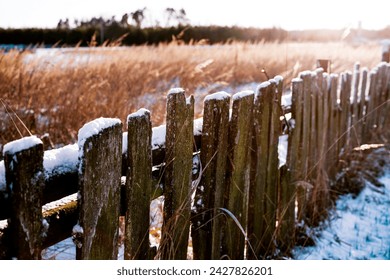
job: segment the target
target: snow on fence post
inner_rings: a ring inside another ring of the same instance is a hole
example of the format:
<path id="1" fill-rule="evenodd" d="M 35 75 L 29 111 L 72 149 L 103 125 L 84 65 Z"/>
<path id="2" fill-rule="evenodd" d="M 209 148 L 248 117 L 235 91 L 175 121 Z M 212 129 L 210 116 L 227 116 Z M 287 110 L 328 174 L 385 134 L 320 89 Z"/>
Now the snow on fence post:
<path id="1" fill-rule="evenodd" d="M 159 248 L 162 259 L 186 259 L 189 235 L 190 224 L 191 206 L 192 162 L 194 140 L 193 135 L 194 101 L 193 95 L 186 100 L 184 90 L 179 88 L 169 90 L 167 98 L 166 137 L 165 181 L 164 194 L 165 198 L 164 203 L 164 217 L 161 242 Z"/>
<path id="2" fill-rule="evenodd" d="M 220 214 L 220 208 L 224 208 L 224 199 L 226 188 L 226 172 L 227 160 L 229 120 L 230 95 L 224 92 L 219 92 L 206 96 L 204 103 L 203 126 L 201 140 L 201 178 L 199 184 L 197 185 L 192 216 L 192 236 L 194 259 L 220 259 L 221 235 L 221 229 L 223 218 Z"/>
<path id="3" fill-rule="evenodd" d="M 226 254 L 229 259 L 244 259 L 245 235 L 247 223 L 247 213 L 249 182 L 249 169 L 248 162 L 250 162 L 250 150 L 252 127 L 253 123 L 252 114 L 254 98 L 254 91 L 245 91 L 233 95 L 233 107 L 229 130 L 229 141 L 227 169 L 227 189 L 228 199 L 226 207 L 234 217 L 227 216 L 227 221 L 225 229 L 224 237 L 226 245 Z"/>
<path id="4" fill-rule="evenodd" d="M 129 115 L 127 119 L 128 125 L 128 143 L 127 156 L 128 164 L 126 186 L 126 209 L 125 244 L 124 259 L 148 259 L 149 245 L 150 204 L 152 192 L 152 158 L 151 145 L 152 129 L 149 110 L 141 109 L 137 112 Z"/>
<path id="5" fill-rule="evenodd" d="M 118 232 L 120 205 L 120 198 L 122 147 L 122 122 L 118 119 L 104 118 L 100 118 L 86 124 L 80 129 L 78 134 L 79 156 L 79 222 L 73 229 L 72 235 L 77 246 L 76 253 L 76 258 L 81 259 L 93 259 L 102 260 L 117 259 L 118 250 L 117 246 L 118 240 Z"/>
<path id="6" fill-rule="evenodd" d="M 254 121 L 252 147 L 251 174 L 251 181 L 249 195 L 248 234 L 253 250 L 248 250 L 248 259 L 256 259 L 273 253 L 274 248 L 274 242 L 276 226 L 276 220 L 278 180 L 278 142 L 280 130 L 280 115 L 276 118 L 276 112 L 280 112 L 280 100 L 278 100 L 277 87 L 277 83 L 274 79 L 260 84 L 255 97 L 253 115 Z"/>
<path id="7" fill-rule="evenodd" d="M 26 259 L 41 259 L 42 241 L 44 230 L 42 212 L 42 192 L 44 184 L 43 161 L 43 144 L 41 140 L 34 136 L 30 136 L 9 143 L 4 146 L 3 154 L 5 159 L 6 180 L 7 190 L 11 199 L 11 214 L 8 227 L 9 240 L 9 258 Z"/>

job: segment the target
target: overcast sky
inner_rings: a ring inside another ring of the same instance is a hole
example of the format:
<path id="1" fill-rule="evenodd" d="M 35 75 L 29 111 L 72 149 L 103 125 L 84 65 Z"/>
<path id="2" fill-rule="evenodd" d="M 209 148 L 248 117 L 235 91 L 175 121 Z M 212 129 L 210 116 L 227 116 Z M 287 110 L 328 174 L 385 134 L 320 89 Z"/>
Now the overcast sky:
<path id="1" fill-rule="evenodd" d="M 360 20 L 364 29 L 380 29 L 390 25 L 389 13 L 390 9 L 390 2 L 383 0 L 302 0 L 241 0 L 237 1 L 223 0 L 142 0 L 52 0 L 0 0 L 0 27 L 5 28 L 11 27 L 15 28 L 26 27 L 55 27 L 60 19 L 68 18 L 72 24 L 74 19 L 85 20 L 95 17 L 111 18 L 114 14 L 119 21 L 124 13 L 129 13 L 147 6 L 145 24 L 154 24 L 158 20 L 162 26 L 167 22 L 164 13 L 165 8 L 170 7 L 178 10 L 184 8 L 192 25 L 225 25 L 229 26 L 236 25 L 248 27 L 279 27 L 291 30 L 296 29 L 309 29 L 324 28 L 339 29 L 358 26 Z"/>

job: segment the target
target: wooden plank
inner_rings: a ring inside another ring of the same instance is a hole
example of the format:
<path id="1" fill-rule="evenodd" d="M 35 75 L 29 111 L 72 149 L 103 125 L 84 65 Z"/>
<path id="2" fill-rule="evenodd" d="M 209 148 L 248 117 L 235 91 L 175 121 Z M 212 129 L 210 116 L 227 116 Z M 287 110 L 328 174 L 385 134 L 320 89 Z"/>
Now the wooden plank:
<path id="1" fill-rule="evenodd" d="M 128 123 L 128 167 L 126 185 L 126 211 L 125 222 L 124 259 L 148 259 L 149 245 L 149 228 L 150 204 L 152 193 L 152 158 L 151 147 L 152 127 L 150 117 L 150 112 L 144 109 L 142 109 L 137 112 L 129 115 L 127 119 Z"/>
<path id="2" fill-rule="evenodd" d="M 291 179 L 293 184 L 296 184 L 297 181 L 302 179 L 303 175 L 303 164 L 302 153 L 304 148 L 302 145 L 302 140 L 303 108 L 303 81 L 300 77 L 292 80 L 292 96 L 291 125 L 289 133 L 288 149 L 287 164 L 291 173 Z"/>
<path id="3" fill-rule="evenodd" d="M 292 89 L 292 102 L 290 128 L 288 138 L 288 150 L 287 154 L 286 165 L 281 167 L 280 172 L 280 181 L 281 186 L 280 193 L 278 224 L 278 237 L 277 242 L 278 248 L 284 253 L 288 255 L 295 242 L 295 212 L 296 190 L 296 182 L 302 178 L 302 150 L 303 148 L 301 144 L 303 100 L 303 79 L 297 78 L 292 80 L 291 91 Z"/>
<path id="4" fill-rule="evenodd" d="M 359 87 L 359 97 L 360 95 L 358 114 L 358 121 L 359 123 L 357 129 L 357 133 L 359 136 L 362 144 L 367 143 L 366 135 L 364 134 L 365 128 L 365 115 L 367 112 L 366 102 L 367 88 L 368 70 L 364 67 L 361 72 L 361 77 Z"/>
<path id="5" fill-rule="evenodd" d="M 186 259 L 189 235 L 190 224 L 191 202 L 192 161 L 193 141 L 194 100 L 192 96 L 186 100 L 184 89 L 173 89 L 168 93 L 167 100 L 166 133 L 166 160 L 164 198 L 164 218 L 161 243 L 159 248 L 160 254 L 162 259 Z"/>
<path id="6" fill-rule="evenodd" d="M 92 259 L 101 260 L 116 259 L 118 252 L 117 244 L 118 240 L 118 228 L 119 222 L 121 173 L 122 125 L 119 119 L 100 118 L 86 124 L 79 130 L 78 139 L 80 157 L 79 176 L 80 195 L 79 204 L 79 223 L 73 228 L 73 235 L 77 245 L 76 256 L 79 259 Z"/>
<path id="7" fill-rule="evenodd" d="M 340 135 L 339 148 L 338 150 L 342 153 L 347 153 L 350 149 L 349 144 L 350 146 L 350 126 L 351 122 L 350 115 L 350 99 L 351 89 L 352 73 L 346 72 L 341 74 L 340 106 L 341 108 L 340 125 L 339 123 L 340 129 Z"/>
<path id="8" fill-rule="evenodd" d="M 366 142 L 370 142 L 372 138 L 373 132 L 375 129 L 374 123 L 376 111 L 375 109 L 376 103 L 376 89 L 377 71 L 373 70 L 372 69 L 369 73 L 368 78 L 368 83 L 367 87 L 368 89 L 367 93 L 368 97 L 368 101 L 366 107 L 365 126 L 364 130 L 365 138 Z"/>
<path id="9" fill-rule="evenodd" d="M 316 225 L 321 221 L 329 202 L 328 176 L 327 175 L 326 170 L 327 136 L 329 124 L 329 115 L 328 100 L 329 94 L 327 77 L 328 79 L 328 75 L 322 72 L 317 72 L 316 82 L 317 84 L 317 89 L 316 93 L 317 97 L 317 121 L 316 125 L 317 135 L 315 146 L 317 151 L 317 157 L 313 167 L 316 169 L 315 176 L 313 179 L 313 188 L 311 194 L 311 216 L 310 218 L 311 224 Z"/>
<path id="10" fill-rule="evenodd" d="M 330 82 L 329 109 L 329 127 L 327 135 L 328 136 L 327 143 L 328 141 L 327 160 L 327 171 L 329 176 L 331 180 L 335 179 L 337 169 L 338 157 L 337 143 L 340 136 L 338 128 L 339 128 L 339 120 L 340 110 L 338 102 L 337 90 L 338 84 L 338 75 L 332 74 L 330 77 Z"/>
<path id="11" fill-rule="evenodd" d="M 300 222 L 305 221 L 307 217 L 307 200 L 309 189 L 307 186 L 309 166 L 308 163 L 310 142 L 311 120 L 311 92 L 312 76 L 311 72 L 307 71 L 300 74 L 300 78 L 302 79 L 303 83 L 303 99 L 302 103 L 303 103 L 301 143 L 302 147 L 301 159 L 302 169 L 302 173 L 299 179 L 296 184 L 297 188 L 298 214 L 297 217 L 299 223 Z"/>
<path id="12" fill-rule="evenodd" d="M 390 68 L 389 64 L 383 63 L 381 63 L 379 67 L 380 71 L 379 73 L 380 75 L 380 90 L 379 94 L 378 115 L 377 123 L 378 129 L 378 136 L 381 141 L 386 141 L 384 137 L 382 135 L 386 134 L 386 128 L 384 125 L 387 119 L 388 118 L 386 118 L 389 114 L 388 110 L 389 106 L 388 89 L 390 80 Z"/>
<path id="13" fill-rule="evenodd" d="M 358 96 L 359 92 L 360 76 L 360 65 L 359 63 L 355 63 L 354 68 L 353 75 L 352 73 L 351 94 L 351 105 L 350 109 L 351 109 L 350 115 L 351 121 L 350 127 L 351 131 L 350 135 L 350 142 L 351 148 L 353 148 L 357 146 L 360 146 L 360 135 L 358 131 L 359 111 L 358 112 L 359 108 Z"/>
<path id="14" fill-rule="evenodd" d="M 226 187 L 225 180 L 227 161 L 229 118 L 230 95 L 224 92 L 219 92 L 206 96 L 204 103 L 203 126 L 202 134 L 201 163 L 201 178 L 196 190 L 192 221 L 192 236 L 194 259 L 219 259 L 221 255 L 221 243 L 222 217 L 219 209 L 224 207 L 224 198 Z"/>
<path id="15" fill-rule="evenodd" d="M 43 248 L 47 248 L 71 236 L 73 226 L 77 223 L 79 215 L 77 207 L 77 194 L 72 194 L 74 195 L 67 196 L 59 200 L 53 201 L 42 206 L 42 211 L 43 217 L 45 220 L 45 225 L 49 227 L 46 228 L 43 240 Z"/>
<path id="16" fill-rule="evenodd" d="M 245 235 L 247 220 L 247 197 L 249 189 L 249 168 L 248 164 L 250 155 L 249 151 L 253 121 L 252 117 L 252 113 L 254 98 L 254 91 L 246 91 L 233 95 L 233 107 L 229 131 L 229 142 L 227 172 L 227 191 L 228 195 L 227 208 L 236 219 L 235 220 L 228 216 L 224 236 L 226 247 L 226 252 L 224 255 L 229 259 L 244 259 Z"/>
<path id="17" fill-rule="evenodd" d="M 261 84 L 256 92 L 254 104 L 253 115 L 254 123 L 253 132 L 251 168 L 251 180 L 249 194 L 248 232 L 249 241 L 252 250 L 248 250 L 248 259 L 257 259 L 262 257 L 268 250 L 269 243 L 265 244 L 263 237 L 268 222 L 265 215 L 266 211 L 265 205 L 266 201 L 267 178 L 268 172 L 269 153 L 270 133 L 272 108 L 274 100 L 274 85 L 267 81 Z"/>
<path id="18" fill-rule="evenodd" d="M 383 125 L 382 123 L 383 129 L 382 129 L 385 139 L 390 137 L 389 132 L 390 134 L 390 101 L 389 103 L 390 97 L 390 65 L 389 62 L 386 66 L 386 80 L 384 92 L 384 102 L 387 102 L 384 104 L 383 113 Z"/>
<path id="19" fill-rule="evenodd" d="M 26 259 L 32 259 L 36 260 L 41 259 L 43 229 L 42 206 L 42 192 L 44 184 L 43 165 L 43 144 L 41 140 L 34 136 L 30 136 L 9 143 L 5 145 L 3 150 L 6 175 L 6 181 L 7 189 L 11 202 L 11 214 L 8 227 L 9 231 L 9 249 L 7 258 Z"/>
<path id="20" fill-rule="evenodd" d="M 319 98 L 317 78 L 317 73 L 313 71 L 312 73 L 310 87 L 310 125 L 309 142 L 308 167 L 306 176 L 309 183 L 313 185 L 316 178 L 317 173 L 316 164 L 319 156 L 318 151 L 319 153 L 318 144 L 318 129 L 319 125 L 318 120 L 319 119 L 318 108 Z"/>
<path id="21" fill-rule="evenodd" d="M 296 191 L 295 184 L 291 180 L 291 173 L 288 169 L 288 165 L 283 165 L 280 170 L 281 183 L 280 204 L 279 208 L 278 231 L 278 237 L 277 239 L 278 249 L 282 251 L 283 254 L 289 254 L 295 243 L 295 207 Z"/>
<path id="22" fill-rule="evenodd" d="M 264 216 L 265 229 L 262 240 L 264 250 L 262 253 L 263 256 L 269 256 L 273 255 L 275 249 L 276 233 L 276 227 L 278 206 L 279 188 L 279 164 L 278 149 L 279 137 L 281 133 L 281 126 L 280 117 L 282 113 L 281 110 L 281 96 L 283 85 L 283 81 L 281 77 L 278 79 L 271 79 L 271 87 L 272 101 L 269 105 L 271 108 L 271 114 L 270 118 L 268 152 L 267 176 L 267 180 L 265 194 L 265 209 Z"/>

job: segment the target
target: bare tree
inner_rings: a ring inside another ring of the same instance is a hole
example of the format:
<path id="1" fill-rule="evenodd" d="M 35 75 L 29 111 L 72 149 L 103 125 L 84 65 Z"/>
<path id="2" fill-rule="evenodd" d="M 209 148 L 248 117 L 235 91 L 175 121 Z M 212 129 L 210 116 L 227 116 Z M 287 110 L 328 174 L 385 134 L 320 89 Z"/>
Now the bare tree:
<path id="1" fill-rule="evenodd" d="M 175 20 L 176 21 L 178 25 L 184 25 L 188 24 L 189 20 L 188 20 L 186 12 L 183 8 L 177 11 L 173 8 L 167 8 L 166 7 L 165 12 L 167 15 L 167 20 L 166 24 L 167 26 L 171 25 L 171 20 Z"/>
<path id="2" fill-rule="evenodd" d="M 129 26 L 128 25 L 129 16 L 126 12 L 122 17 L 120 21 L 120 24 L 125 27 Z"/>
<path id="3" fill-rule="evenodd" d="M 136 24 L 137 28 L 140 28 L 143 20 L 144 20 L 145 16 L 146 7 L 142 8 L 144 9 L 139 9 L 135 11 L 130 14 L 132 19 Z"/>

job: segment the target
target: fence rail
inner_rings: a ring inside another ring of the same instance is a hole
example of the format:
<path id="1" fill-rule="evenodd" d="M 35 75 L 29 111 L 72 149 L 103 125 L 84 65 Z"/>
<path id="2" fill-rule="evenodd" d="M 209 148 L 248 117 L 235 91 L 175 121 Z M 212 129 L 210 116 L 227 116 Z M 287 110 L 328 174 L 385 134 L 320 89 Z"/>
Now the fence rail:
<path id="1" fill-rule="evenodd" d="M 77 248 L 76 259 L 116 259 L 118 252 L 119 217 L 123 216 L 125 221 L 124 246 L 124 259 L 186 259 L 189 240 L 191 236 L 194 259 L 255 259 L 276 257 L 276 252 L 287 254 L 296 242 L 297 225 L 316 225 L 326 211 L 330 200 L 330 183 L 336 179 L 337 167 L 342 156 L 361 144 L 373 141 L 389 141 L 390 65 L 382 62 L 374 70 L 361 69 L 357 63 L 352 73 L 328 74 L 321 69 L 303 72 L 291 83 L 292 102 L 290 116 L 284 115 L 281 105 L 283 78 L 277 77 L 261 84 L 256 92 L 247 91 L 232 95 L 222 92 L 206 96 L 203 119 L 194 120 L 193 97 L 186 98 L 184 90 L 175 88 L 168 93 L 166 125 L 152 129 L 149 111 L 142 109 L 127 118 L 127 133 L 123 133 L 121 120 L 102 118 L 92 121 L 79 130 L 79 143 L 57 150 L 44 152 L 41 140 L 35 137 L 29 137 L 9 143 L 4 147 L 4 161 L 0 162 L 0 220 L 0 258 L 41 259 L 41 250 L 71 236 Z M 150 200 L 164 194 L 164 210 L 161 242 L 158 248 L 150 248 L 149 241 Z M 49 163 L 54 154 L 60 160 L 56 163 Z M 287 158 L 281 158 L 283 148 L 287 150 Z M 289 139 L 283 147 L 281 135 Z"/>

